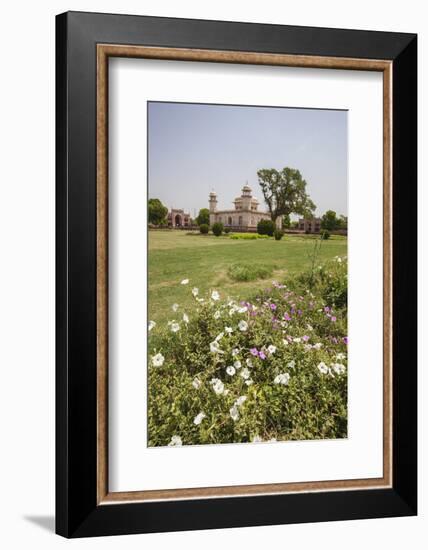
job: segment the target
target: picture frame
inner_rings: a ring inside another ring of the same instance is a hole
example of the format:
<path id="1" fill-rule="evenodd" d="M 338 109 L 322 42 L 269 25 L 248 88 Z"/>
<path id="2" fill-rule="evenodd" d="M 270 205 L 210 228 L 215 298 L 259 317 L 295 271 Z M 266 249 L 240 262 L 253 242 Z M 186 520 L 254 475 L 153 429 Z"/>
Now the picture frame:
<path id="1" fill-rule="evenodd" d="M 388 517 L 415 515 L 417 511 L 417 403 L 416 344 L 417 298 L 416 294 L 417 180 L 417 35 L 411 34 L 89 13 L 69 12 L 56 16 L 56 421 L 56 533 L 66 537 L 78 537 Z M 165 490 L 149 495 L 138 490 L 125 493 L 110 493 L 108 485 L 108 186 L 108 62 L 111 57 L 123 57 L 218 63 L 372 71 L 383 73 L 383 461 L 383 477 L 376 479 L 343 480 L 231 487 Z"/>

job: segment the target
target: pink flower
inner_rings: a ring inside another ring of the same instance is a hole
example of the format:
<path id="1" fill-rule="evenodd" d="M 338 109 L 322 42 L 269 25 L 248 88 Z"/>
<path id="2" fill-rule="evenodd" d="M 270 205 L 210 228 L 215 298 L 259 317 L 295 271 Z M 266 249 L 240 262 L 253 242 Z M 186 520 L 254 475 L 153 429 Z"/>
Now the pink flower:
<path id="1" fill-rule="evenodd" d="M 286 321 L 290 321 L 291 319 L 290 315 L 287 313 L 284 314 L 284 318 Z"/>
<path id="2" fill-rule="evenodd" d="M 332 322 L 336 322 L 337 318 L 335 316 L 331 316 L 331 320 Z"/>
<path id="3" fill-rule="evenodd" d="M 277 306 L 273 303 L 271 303 L 270 306 L 271 310 L 276 310 L 277 308 Z"/>
<path id="4" fill-rule="evenodd" d="M 306 343 L 309 339 L 309 336 L 305 335 L 302 337 L 303 342 L 304 340 Z"/>
<path id="5" fill-rule="evenodd" d="M 266 356 L 264 352 L 262 351 L 261 350 L 258 354 L 259 356 L 262 360 L 266 359 Z"/>
<path id="6" fill-rule="evenodd" d="M 327 314 L 330 310 L 330 309 L 327 305 L 325 308 L 324 306 L 324 310 Z"/>
<path id="7" fill-rule="evenodd" d="M 257 348 L 252 348 L 251 347 L 250 352 L 252 355 L 257 357 L 258 356 L 258 352 Z"/>

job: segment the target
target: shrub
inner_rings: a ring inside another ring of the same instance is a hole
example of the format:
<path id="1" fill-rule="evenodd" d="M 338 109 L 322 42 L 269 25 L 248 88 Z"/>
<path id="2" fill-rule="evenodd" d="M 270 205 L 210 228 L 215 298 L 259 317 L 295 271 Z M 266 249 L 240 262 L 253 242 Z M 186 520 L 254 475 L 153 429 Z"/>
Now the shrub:
<path id="1" fill-rule="evenodd" d="M 270 237 L 267 235 L 260 235 L 256 233 L 240 233 L 238 234 L 234 234 L 230 235 L 231 240 L 232 239 L 238 240 L 252 240 L 263 239 L 267 239 Z"/>
<path id="2" fill-rule="evenodd" d="M 201 224 L 199 227 L 200 233 L 203 234 L 208 234 L 209 230 L 209 226 L 206 224 Z"/>
<path id="3" fill-rule="evenodd" d="M 327 230 L 323 230 L 321 234 L 322 241 L 323 240 L 327 240 L 329 239 L 331 235 L 329 231 Z"/>
<path id="4" fill-rule="evenodd" d="M 276 283 L 247 302 L 236 301 L 212 288 L 203 300 L 196 294 L 193 308 L 187 310 L 187 321 L 176 316 L 168 323 L 156 325 L 149 333 L 148 444 L 152 446 L 234 443 L 238 442 L 331 439 L 347 437 L 347 311 L 338 304 L 336 292 L 346 290 L 346 260 L 340 257 L 316 268 L 316 284 L 311 293 L 306 293 L 309 273 L 287 278 L 286 285 Z"/>
<path id="5" fill-rule="evenodd" d="M 217 222 L 213 224 L 212 229 L 213 234 L 218 237 L 221 236 L 224 227 L 222 223 L 221 222 Z"/>
<path id="6" fill-rule="evenodd" d="M 281 240 L 283 236 L 283 232 L 281 230 L 277 229 L 275 229 L 274 233 L 274 237 L 277 241 Z"/>
<path id="7" fill-rule="evenodd" d="M 268 267 L 255 264 L 233 264 L 228 269 L 228 274 L 231 279 L 238 282 L 246 282 L 255 280 L 260 279 L 265 279 L 271 275 L 273 270 L 272 267 Z"/>
<path id="8" fill-rule="evenodd" d="M 224 231 L 225 234 L 229 234 L 231 230 L 230 227 L 226 227 L 225 226 Z"/>
<path id="9" fill-rule="evenodd" d="M 275 225 L 273 221 L 271 220 L 260 220 L 257 225 L 257 231 L 259 234 L 264 235 L 273 236 L 275 229 Z"/>

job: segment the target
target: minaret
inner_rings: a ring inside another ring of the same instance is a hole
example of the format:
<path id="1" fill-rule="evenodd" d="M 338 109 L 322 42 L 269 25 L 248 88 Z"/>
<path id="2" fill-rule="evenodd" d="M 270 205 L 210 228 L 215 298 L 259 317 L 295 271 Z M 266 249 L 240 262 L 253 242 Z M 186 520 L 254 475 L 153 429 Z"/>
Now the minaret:
<path id="1" fill-rule="evenodd" d="M 209 195 L 209 206 L 210 216 L 209 214 L 210 226 L 212 226 L 216 221 L 217 201 L 217 196 L 215 192 L 213 190 Z"/>

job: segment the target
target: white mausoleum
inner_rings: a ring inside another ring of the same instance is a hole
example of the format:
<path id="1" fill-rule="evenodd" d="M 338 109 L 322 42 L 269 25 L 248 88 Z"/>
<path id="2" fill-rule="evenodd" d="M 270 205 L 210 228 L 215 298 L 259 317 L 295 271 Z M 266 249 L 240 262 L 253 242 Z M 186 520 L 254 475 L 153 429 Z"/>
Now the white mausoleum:
<path id="1" fill-rule="evenodd" d="M 251 230 L 256 230 L 258 222 L 263 219 L 271 219 L 269 212 L 258 211 L 259 203 L 258 199 L 253 197 L 251 188 L 246 184 L 242 189 L 242 194 L 233 201 L 235 209 L 218 211 L 217 208 L 217 195 L 214 191 L 210 193 L 209 198 L 210 226 L 217 222 L 221 222 L 226 227 L 231 227 L 236 229 Z"/>

